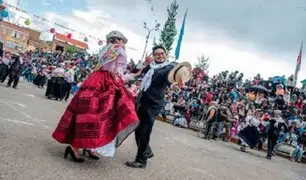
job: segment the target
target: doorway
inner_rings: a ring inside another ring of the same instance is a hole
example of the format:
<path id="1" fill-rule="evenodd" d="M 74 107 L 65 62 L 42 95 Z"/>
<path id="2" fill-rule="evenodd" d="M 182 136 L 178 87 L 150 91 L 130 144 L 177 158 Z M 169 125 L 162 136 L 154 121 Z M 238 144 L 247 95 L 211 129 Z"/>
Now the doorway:
<path id="1" fill-rule="evenodd" d="M 62 46 L 57 45 L 55 49 L 55 51 L 59 51 L 64 52 L 64 47 Z"/>

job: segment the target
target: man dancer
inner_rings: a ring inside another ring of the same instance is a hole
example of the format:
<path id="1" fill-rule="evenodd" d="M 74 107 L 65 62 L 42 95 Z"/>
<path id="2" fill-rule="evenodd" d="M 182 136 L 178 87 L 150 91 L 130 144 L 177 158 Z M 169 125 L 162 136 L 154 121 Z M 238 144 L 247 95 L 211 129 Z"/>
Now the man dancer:
<path id="1" fill-rule="evenodd" d="M 154 46 L 153 49 L 153 62 L 148 66 L 143 69 L 142 73 L 146 75 L 144 76 L 136 102 L 136 109 L 137 113 L 140 123 L 138 127 L 135 131 L 136 142 L 138 149 L 135 161 L 131 162 L 126 162 L 127 166 L 135 168 L 146 168 L 147 159 L 153 157 L 153 154 L 149 145 L 150 137 L 154 123 L 155 119 L 160 112 L 163 107 L 165 91 L 166 87 L 170 85 L 170 83 L 168 80 L 168 73 L 175 67 L 166 62 L 166 51 L 164 47 L 160 46 Z"/>
<path id="2" fill-rule="evenodd" d="M 274 154 L 273 152 L 275 149 L 276 143 L 277 145 L 277 140 L 280 134 L 280 132 L 282 128 L 286 129 L 287 128 L 285 123 L 284 122 L 281 118 L 281 111 L 279 110 L 274 110 L 273 113 L 273 117 L 271 117 L 269 121 L 270 123 L 267 131 L 268 141 L 268 147 L 267 154 L 266 158 L 270 160 Z"/>
<path id="3" fill-rule="evenodd" d="M 10 87 L 13 82 L 13 88 L 16 89 L 17 89 L 17 87 L 21 73 L 22 67 L 22 63 L 19 56 L 17 55 L 16 55 L 12 57 L 13 61 L 14 62 L 10 65 L 9 74 L 9 79 L 7 83 L 7 87 Z"/>
<path id="4" fill-rule="evenodd" d="M 153 154 L 149 145 L 150 137 L 154 123 L 155 119 L 162 109 L 164 105 L 164 99 L 166 87 L 172 83 L 177 84 L 182 87 L 186 81 L 190 80 L 192 68 L 189 62 L 183 62 L 175 66 L 175 67 L 166 61 L 166 51 L 164 47 L 160 46 L 155 46 L 153 49 L 153 62 L 149 66 L 145 67 L 142 71 L 145 75 L 142 80 L 140 91 L 136 100 L 136 109 L 138 117 L 140 121 L 139 125 L 135 131 L 136 143 L 138 147 L 138 150 L 135 161 L 131 162 L 126 162 L 127 166 L 135 168 L 146 168 L 147 159 L 153 157 Z"/>

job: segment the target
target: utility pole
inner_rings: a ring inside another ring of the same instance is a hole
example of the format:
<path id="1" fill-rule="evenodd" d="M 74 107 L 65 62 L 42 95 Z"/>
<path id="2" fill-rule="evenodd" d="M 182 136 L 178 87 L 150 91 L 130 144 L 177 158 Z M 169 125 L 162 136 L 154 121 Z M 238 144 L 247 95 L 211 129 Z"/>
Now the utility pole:
<path id="1" fill-rule="evenodd" d="M 19 8 L 20 2 L 22 0 L 18 0 L 16 6 L 17 7 Z"/>
<path id="2" fill-rule="evenodd" d="M 147 47 L 150 36 L 153 31 L 157 31 L 159 29 L 160 25 L 159 23 L 156 23 L 154 27 L 152 28 L 150 28 L 148 27 L 146 22 L 144 22 L 144 27 L 146 31 L 147 29 L 147 32 L 145 44 L 143 54 L 141 60 L 142 61 L 143 61 Z"/>

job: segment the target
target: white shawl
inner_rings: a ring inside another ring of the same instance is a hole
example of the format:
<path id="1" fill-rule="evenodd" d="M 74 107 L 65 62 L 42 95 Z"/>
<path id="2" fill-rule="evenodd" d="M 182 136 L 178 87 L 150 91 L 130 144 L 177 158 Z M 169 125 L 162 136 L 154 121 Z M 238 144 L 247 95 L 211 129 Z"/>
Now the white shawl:
<path id="1" fill-rule="evenodd" d="M 162 63 L 158 64 L 154 62 L 150 64 L 150 69 L 145 75 L 142 80 L 141 87 L 140 85 L 140 90 L 145 91 L 150 87 L 155 70 L 160 69 L 170 64 L 167 62 Z"/>

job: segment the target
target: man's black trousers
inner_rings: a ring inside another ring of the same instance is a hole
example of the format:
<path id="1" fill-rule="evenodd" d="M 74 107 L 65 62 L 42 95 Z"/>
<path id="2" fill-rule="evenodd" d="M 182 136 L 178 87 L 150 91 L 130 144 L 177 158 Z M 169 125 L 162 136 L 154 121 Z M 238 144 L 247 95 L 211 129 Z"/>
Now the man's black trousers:
<path id="1" fill-rule="evenodd" d="M 160 111 L 160 109 L 154 109 L 145 107 L 140 105 L 137 111 L 137 114 L 140 121 L 139 126 L 136 128 L 135 133 L 136 143 L 138 147 L 138 149 L 136 157 L 136 161 L 143 163 L 147 163 L 148 154 L 152 153 L 150 146 L 149 147 L 150 138 L 155 120 Z"/>

